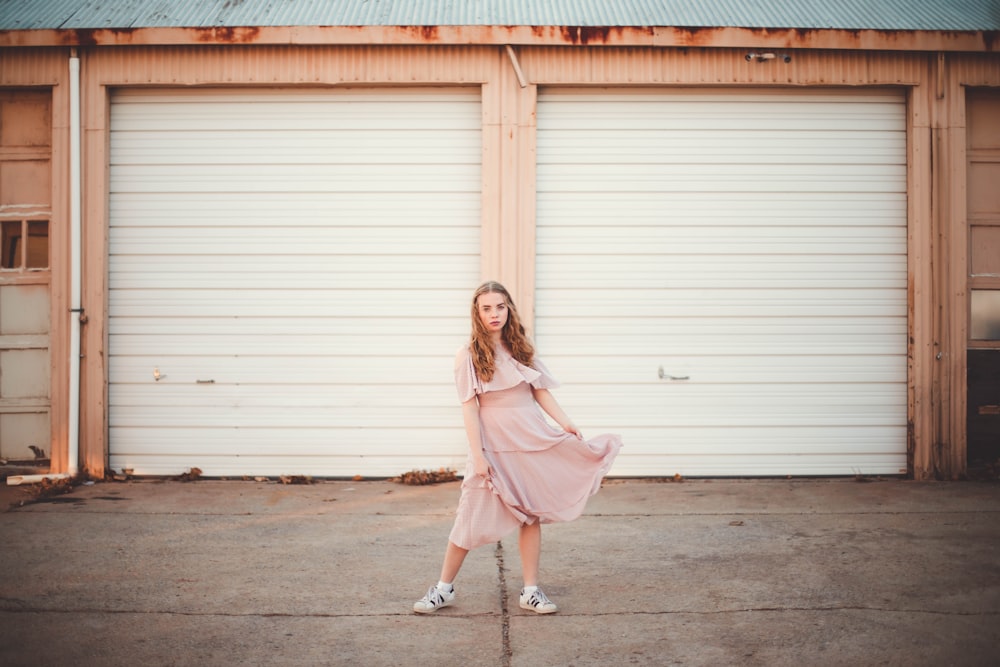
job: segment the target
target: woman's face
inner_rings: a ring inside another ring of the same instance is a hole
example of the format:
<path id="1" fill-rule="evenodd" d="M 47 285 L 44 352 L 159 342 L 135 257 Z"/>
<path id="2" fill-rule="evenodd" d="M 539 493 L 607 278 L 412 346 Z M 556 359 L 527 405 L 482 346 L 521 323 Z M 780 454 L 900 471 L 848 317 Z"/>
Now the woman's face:
<path id="1" fill-rule="evenodd" d="M 501 333 L 508 320 L 508 308 L 503 295 L 499 293 L 489 292 L 480 295 L 477 300 L 477 311 L 481 321 L 484 326 L 491 334 L 498 335 Z"/>

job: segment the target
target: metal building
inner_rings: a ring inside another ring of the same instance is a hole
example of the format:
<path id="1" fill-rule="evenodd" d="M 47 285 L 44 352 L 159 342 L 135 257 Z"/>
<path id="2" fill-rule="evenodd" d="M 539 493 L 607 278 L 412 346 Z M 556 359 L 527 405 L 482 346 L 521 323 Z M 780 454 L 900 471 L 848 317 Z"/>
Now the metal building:
<path id="1" fill-rule="evenodd" d="M 450 370 L 454 353 L 468 334 L 469 295 L 482 278 L 500 279 L 511 288 L 544 360 L 564 383 L 559 399 L 586 431 L 621 431 L 627 445 L 611 473 L 626 476 L 907 474 L 917 478 L 953 478 L 1000 457 L 1000 59 L 995 52 L 1000 18 L 996 0 L 835 2 L 586 3 L 322 2 L 24 2 L 0 0 L 0 457 L 22 456 L 32 444 L 51 453 L 53 472 L 175 474 L 197 466 L 207 475 L 389 476 L 414 468 L 460 467 L 466 446 Z"/>

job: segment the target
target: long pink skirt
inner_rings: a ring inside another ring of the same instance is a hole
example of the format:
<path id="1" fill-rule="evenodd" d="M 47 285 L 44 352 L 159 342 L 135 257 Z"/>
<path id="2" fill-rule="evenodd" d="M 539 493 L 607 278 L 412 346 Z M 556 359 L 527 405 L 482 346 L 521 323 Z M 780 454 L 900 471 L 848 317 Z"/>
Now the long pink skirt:
<path id="1" fill-rule="evenodd" d="M 470 456 L 461 490 L 461 496 L 449 540 L 461 548 L 470 549 L 499 540 L 523 524 L 571 521 L 581 515 L 589 497 L 595 494 L 622 446 L 620 435 L 603 434 L 584 441 L 550 425 L 545 419 L 527 383 L 521 383 L 511 388 L 479 394 L 479 411 L 485 457 L 493 472 L 489 479 L 474 474 Z"/>

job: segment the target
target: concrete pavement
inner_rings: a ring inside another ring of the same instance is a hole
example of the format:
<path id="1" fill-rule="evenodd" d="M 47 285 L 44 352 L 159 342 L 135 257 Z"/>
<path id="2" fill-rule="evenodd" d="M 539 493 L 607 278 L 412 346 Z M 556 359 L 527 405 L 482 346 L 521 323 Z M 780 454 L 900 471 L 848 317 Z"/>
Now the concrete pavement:
<path id="1" fill-rule="evenodd" d="M 543 618 L 517 608 L 521 568 L 514 537 L 471 553 L 456 583 L 458 603 L 429 617 L 412 614 L 411 605 L 436 579 L 458 495 L 458 483 L 411 487 L 389 482 L 318 482 L 309 485 L 203 480 L 188 483 L 150 480 L 80 486 L 71 493 L 0 513 L 0 665 L 473 665 L 521 667 L 623 665 L 995 665 L 1000 657 L 1000 483 L 921 483 L 898 480 L 690 480 L 678 483 L 610 479 L 578 521 L 543 528 L 542 586 L 561 611 Z"/>

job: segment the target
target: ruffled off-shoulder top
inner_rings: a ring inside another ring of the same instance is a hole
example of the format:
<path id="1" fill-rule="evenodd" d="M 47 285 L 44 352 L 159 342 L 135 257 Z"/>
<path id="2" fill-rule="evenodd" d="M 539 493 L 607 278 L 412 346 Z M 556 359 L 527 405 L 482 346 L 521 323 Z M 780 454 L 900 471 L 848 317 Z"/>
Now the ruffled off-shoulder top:
<path id="1" fill-rule="evenodd" d="M 489 392 L 509 389 L 523 382 L 537 389 L 549 389 L 558 387 L 559 383 L 536 355 L 530 367 L 519 362 L 501 345 L 496 351 L 494 375 L 490 381 L 484 382 L 477 376 L 471 356 L 470 348 L 466 343 L 457 353 L 455 363 L 455 382 L 460 401 L 464 403 L 475 396 Z"/>

